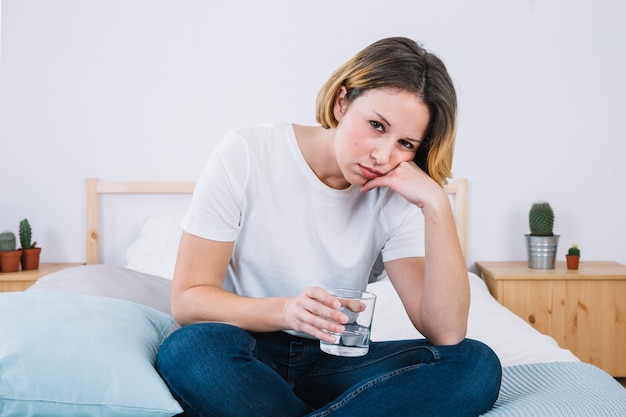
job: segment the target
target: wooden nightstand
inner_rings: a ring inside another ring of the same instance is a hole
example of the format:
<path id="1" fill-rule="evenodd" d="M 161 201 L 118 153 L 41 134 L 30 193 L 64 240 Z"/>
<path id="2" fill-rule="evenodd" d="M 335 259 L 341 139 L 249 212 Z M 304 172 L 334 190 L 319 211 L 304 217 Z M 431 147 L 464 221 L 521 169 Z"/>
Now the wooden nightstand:
<path id="1" fill-rule="evenodd" d="M 477 266 L 492 295 L 502 304 L 542 333 L 552 336 L 562 348 L 570 349 L 582 361 L 594 364 L 614 376 L 619 377 L 626 377 L 626 266 L 613 262 L 581 262 L 578 271 L 567 270 L 564 262 L 556 262 L 556 269 L 548 270 L 529 269 L 526 262 L 478 262 Z"/>
<path id="2" fill-rule="evenodd" d="M 22 291 L 28 288 L 36 282 L 40 278 L 46 275 L 68 268 L 76 266 L 83 265 L 83 263 L 41 263 L 39 269 L 15 272 L 8 272 L 4 273 L 0 272 L 0 292 Z"/>

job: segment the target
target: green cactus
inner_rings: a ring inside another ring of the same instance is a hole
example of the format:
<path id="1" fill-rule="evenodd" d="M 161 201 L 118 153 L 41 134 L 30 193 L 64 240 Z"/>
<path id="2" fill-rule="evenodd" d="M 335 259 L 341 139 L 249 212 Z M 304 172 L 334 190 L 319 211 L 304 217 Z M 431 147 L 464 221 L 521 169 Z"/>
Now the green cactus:
<path id="1" fill-rule="evenodd" d="M 36 242 L 31 242 L 32 234 L 31 227 L 27 219 L 23 219 L 19 225 L 19 234 L 20 244 L 22 249 L 28 249 L 35 248 Z"/>
<path id="2" fill-rule="evenodd" d="M 532 205 L 529 214 L 529 222 L 531 234 L 533 236 L 553 236 L 554 213 L 548 202 L 537 202 Z"/>
<path id="3" fill-rule="evenodd" d="M 15 251 L 16 249 L 16 237 L 14 233 L 10 231 L 5 231 L 0 234 L 0 252 Z"/>
<path id="4" fill-rule="evenodd" d="M 575 242 L 568 250 L 568 255 L 573 256 L 580 256 L 580 250 Z"/>

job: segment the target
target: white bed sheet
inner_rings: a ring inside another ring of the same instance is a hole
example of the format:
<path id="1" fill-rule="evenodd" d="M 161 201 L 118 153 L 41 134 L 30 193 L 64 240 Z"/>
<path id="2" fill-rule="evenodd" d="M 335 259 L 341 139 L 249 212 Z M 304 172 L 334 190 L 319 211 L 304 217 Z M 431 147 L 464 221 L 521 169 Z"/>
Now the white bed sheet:
<path id="1" fill-rule="evenodd" d="M 484 281 L 474 273 L 469 272 L 471 295 L 467 337 L 483 342 L 492 348 L 498 356 L 503 366 L 564 361 L 569 362 L 579 362 L 579 359 L 568 350 L 560 348 L 554 339 L 541 333 L 499 303 L 490 294 Z M 423 337 L 412 325 L 393 286 L 388 279 L 369 284 L 368 289 L 378 295 L 372 327 L 372 340 L 378 341 L 387 340 L 402 340 Z"/>

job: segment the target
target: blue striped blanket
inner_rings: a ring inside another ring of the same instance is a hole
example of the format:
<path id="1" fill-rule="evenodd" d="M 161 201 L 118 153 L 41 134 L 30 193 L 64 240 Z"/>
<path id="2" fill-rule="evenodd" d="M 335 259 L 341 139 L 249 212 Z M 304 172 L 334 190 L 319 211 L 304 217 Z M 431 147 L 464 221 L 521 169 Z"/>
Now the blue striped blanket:
<path id="1" fill-rule="evenodd" d="M 626 417 L 626 389 L 606 372 L 590 364 L 573 362 L 548 363 L 512 366 L 503 368 L 503 379 L 499 397 L 492 410 L 483 415 L 487 417 Z"/>

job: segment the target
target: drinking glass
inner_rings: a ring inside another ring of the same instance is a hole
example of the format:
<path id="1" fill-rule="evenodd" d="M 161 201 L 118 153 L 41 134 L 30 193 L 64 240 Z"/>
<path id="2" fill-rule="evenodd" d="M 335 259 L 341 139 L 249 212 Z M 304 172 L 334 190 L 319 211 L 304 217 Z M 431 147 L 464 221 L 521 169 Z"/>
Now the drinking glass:
<path id="1" fill-rule="evenodd" d="M 335 343 L 330 343 L 324 341 L 320 341 L 320 346 L 321 350 L 327 353 L 338 356 L 356 357 L 365 355 L 369 351 L 369 347 L 371 327 L 376 299 L 376 295 L 370 292 L 353 289 L 326 289 L 328 293 L 338 298 L 341 303 L 339 310 L 348 315 L 348 321 L 344 326 L 346 330 L 342 333 L 337 333 L 326 330 L 323 330 L 335 337 Z"/>

